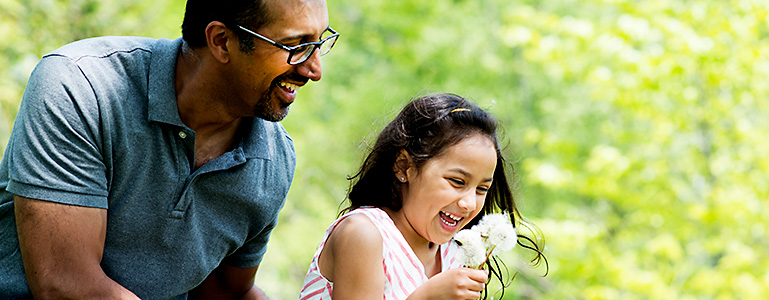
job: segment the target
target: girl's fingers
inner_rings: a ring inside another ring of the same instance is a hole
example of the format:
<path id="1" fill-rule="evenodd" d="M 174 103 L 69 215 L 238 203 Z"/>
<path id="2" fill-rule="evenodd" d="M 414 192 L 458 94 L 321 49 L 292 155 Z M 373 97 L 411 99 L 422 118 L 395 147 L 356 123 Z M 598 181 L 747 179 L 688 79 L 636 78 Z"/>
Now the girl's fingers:
<path id="1" fill-rule="evenodd" d="M 474 292 L 471 299 L 478 300 L 476 299 L 480 299 L 481 295 L 481 292 L 479 291 L 475 292 Z"/>
<path id="2" fill-rule="evenodd" d="M 483 283 L 475 282 L 475 286 L 474 286 L 470 289 L 472 290 L 479 293 L 485 288 L 485 284 Z"/>
<path id="3" fill-rule="evenodd" d="M 469 278 L 477 282 L 486 283 L 488 279 L 488 270 L 471 270 L 468 275 Z"/>

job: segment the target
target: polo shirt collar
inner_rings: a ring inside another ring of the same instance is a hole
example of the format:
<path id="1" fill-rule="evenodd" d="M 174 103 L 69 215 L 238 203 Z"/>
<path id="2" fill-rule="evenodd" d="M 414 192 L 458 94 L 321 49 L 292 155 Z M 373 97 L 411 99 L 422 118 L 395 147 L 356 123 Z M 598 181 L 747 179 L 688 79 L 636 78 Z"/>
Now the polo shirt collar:
<path id="1" fill-rule="evenodd" d="M 245 158 L 260 158 L 269 160 L 271 158 L 272 154 L 270 149 L 275 149 L 272 145 L 274 136 L 268 135 L 267 126 L 271 125 L 269 121 L 254 117 L 243 118 L 243 133 L 242 138 L 238 147 L 242 149 Z"/>
<path id="2" fill-rule="evenodd" d="M 150 66 L 148 87 L 148 117 L 150 122 L 154 121 L 166 123 L 181 127 L 186 127 L 182 122 L 178 110 L 175 89 L 175 72 L 177 56 L 181 48 L 183 41 L 182 37 L 174 40 L 160 39 L 153 45 Z"/>

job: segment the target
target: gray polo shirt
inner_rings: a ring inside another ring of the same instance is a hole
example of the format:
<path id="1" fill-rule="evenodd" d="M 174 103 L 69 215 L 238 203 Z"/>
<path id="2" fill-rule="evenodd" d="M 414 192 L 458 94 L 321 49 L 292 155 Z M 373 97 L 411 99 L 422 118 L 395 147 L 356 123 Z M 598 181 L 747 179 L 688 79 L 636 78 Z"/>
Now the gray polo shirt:
<path id="1" fill-rule="evenodd" d="M 292 141 L 281 124 L 256 118 L 245 119 L 240 141 L 234 149 L 193 171 L 195 133 L 181 122 L 176 104 L 174 78 L 177 54 L 182 44 L 182 39 L 171 40 L 130 37 L 104 37 L 84 40 L 67 45 L 43 57 L 29 80 L 7 149 L 0 165 L 0 299 L 29 298 L 18 246 L 13 209 L 13 194 L 53 202 L 108 209 L 107 230 L 102 267 L 108 276 L 144 299 L 186 298 L 186 292 L 198 285 L 222 261 L 235 267 L 251 267 L 259 264 L 265 252 L 270 232 L 276 224 L 294 173 L 295 155 Z"/>

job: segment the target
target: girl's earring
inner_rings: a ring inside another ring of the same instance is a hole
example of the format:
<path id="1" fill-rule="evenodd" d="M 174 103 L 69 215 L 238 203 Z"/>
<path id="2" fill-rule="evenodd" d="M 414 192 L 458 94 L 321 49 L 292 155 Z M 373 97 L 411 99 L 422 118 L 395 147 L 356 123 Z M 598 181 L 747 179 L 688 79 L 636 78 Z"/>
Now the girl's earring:
<path id="1" fill-rule="evenodd" d="M 405 183 L 406 182 L 406 178 L 403 176 L 401 176 L 400 179 L 400 181 Z"/>

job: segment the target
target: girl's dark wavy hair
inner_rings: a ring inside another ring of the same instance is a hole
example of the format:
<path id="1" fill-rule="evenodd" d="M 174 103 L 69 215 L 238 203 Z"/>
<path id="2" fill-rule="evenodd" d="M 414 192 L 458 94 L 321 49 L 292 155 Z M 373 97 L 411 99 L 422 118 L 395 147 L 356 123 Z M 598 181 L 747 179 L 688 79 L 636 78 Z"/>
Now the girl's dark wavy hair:
<path id="1" fill-rule="evenodd" d="M 521 226 L 527 228 L 529 233 L 542 237 L 538 228 L 523 218 L 517 208 L 512 191 L 512 183 L 508 180 L 507 169 L 512 172 L 512 164 L 507 162 L 501 153 L 497 136 L 498 122 L 492 115 L 460 96 L 448 93 L 423 96 L 412 100 L 401 111 L 381 132 L 359 170 L 355 175 L 348 178 L 352 183 L 348 194 L 349 206 L 340 211 L 340 215 L 364 206 L 387 208 L 397 212 L 402 207 L 401 190 L 404 184 L 397 179 L 393 171 L 393 167 L 401 150 L 405 149 L 419 171 L 429 159 L 440 155 L 447 149 L 473 134 L 479 133 L 489 138 L 494 142 L 497 158 L 492 184 L 487 194 L 484 206 L 477 216 L 466 225 L 467 229 L 476 224 L 486 214 L 507 212 L 519 232 Z M 518 244 L 536 253 L 531 263 L 537 265 L 542 261 L 548 262 L 543 253 L 544 239 L 533 238 L 519 233 Z"/>

